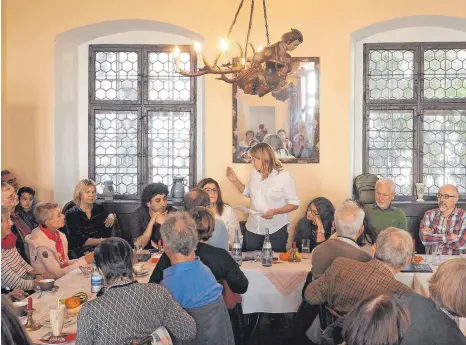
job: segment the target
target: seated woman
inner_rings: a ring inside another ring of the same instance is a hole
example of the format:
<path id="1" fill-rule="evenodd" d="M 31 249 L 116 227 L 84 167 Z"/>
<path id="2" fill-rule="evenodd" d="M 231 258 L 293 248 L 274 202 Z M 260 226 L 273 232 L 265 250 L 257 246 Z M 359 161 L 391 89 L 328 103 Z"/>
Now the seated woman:
<path id="1" fill-rule="evenodd" d="M 77 185 L 74 191 L 73 198 L 76 205 L 66 212 L 66 229 L 70 244 L 70 249 L 78 256 L 82 255 L 87 252 L 91 251 L 106 238 L 110 237 L 115 218 L 115 214 L 109 214 L 102 205 L 95 204 L 97 196 L 95 182 L 89 179 L 83 179 Z"/>
<path id="2" fill-rule="evenodd" d="M 302 240 L 305 239 L 310 239 L 310 247 L 311 251 L 318 245 L 326 240 L 331 236 L 334 217 L 335 209 L 331 201 L 324 197 L 319 197 L 312 200 L 307 207 L 305 216 L 299 220 L 295 228 L 294 236 L 294 240 L 296 243 L 297 247 L 301 252 Z"/>
<path id="3" fill-rule="evenodd" d="M 254 139 L 254 133 L 252 130 L 248 130 L 245 134 L 245 138 L 243 141 L 239 142 L 239 150 L 240 152 L 247 151 L 251 144 Z"/>
<path id="4" fill-rule="evenodd" d="M 15 211 L 16 216 L 22 219 L 29 229 L 29 233 L 38 226 L 38 224 L 34 217 L 33 211 L 33 207 L 34 207 L 36 203 L 35 196 L 35 192 L 32 188 L 28 187 L 21 187 L 18 191 L 19 204 L 16 206 Z"/>
<path id="5" fill-rule="evenodd" d="M 238 294 L 243 294 L 247 291 L 248 285 L 248 280 L 237 264 L 228 252 L 223 249 L 214 247 L 205 243 L 211 236 L 214 229 L 215 220 L 210 211 L 204 207 L 198 207 L 191 213 L 195 221 L 198 234 L 199 242 L 195 251 L 195 255 L 199 257 L 202 263 L 209 267 L 217 282 L 226 281 L 232 291 Z M 150 278 L 149 283 L 160 283 L 163 279 L 163 271 L 167 268 L 171 266 L 171 262 L 168 256 L 164 253 L 161 257 Z"/>
<path id="6" fill-rule="evenodd" d="M 10 212 L 9 208 L 2 206 L 1 209 L 1 235 L 2 239 L 1 244 L 2 249 L 1 262 L 1 285 L 2 291 L 9 293 L 10 296 L 16 299 L 22 299 L 23 291 L 29 291 L 34 289 L 38 285 L 38 281 L 45 278 L 54 278 L 53 274 L 44 273 L 43 275 L 39 274 L 20 256 L 16 246 L 16 236 L 11 231 L 12 222 L 10 218 Z"/>
<path id="7" fill-rule="evenodd" d="M 196 334 L 196 325 L 194 319 L 185 312 L 173 299 L 165 288 L 160 285 L 152 284 L 141 284 L 136 281 L 133 274 L 133 251 L 129 244 L 121 238 L 110 238 L 103 241 L 94 251 L 95 265 L 102 275 L 106 288 L 102 292 L 99 297 L 85 304 L 78 315 L 78 323 L 76 345 L 99 345 L 130 344 L 133 339 L 145 338 L 161 326 L 166 327 L 171 335 L 181 340 L 193 339 Z"/>
<path id="8" fill-rule="evenodd" d="M 60 211 L 58 204 L 54 203 L 39 203 L 36 207 L 34 213 L 39 225 L 30 235 L 26 236 L 25 240 L 29 248 L 29 255 L 31 259 L 31 264 L 37 272 L 52 274 L 58 279 L 79 266 L 89 264 L 93 262 L 93 254 L 91 253 L 79 259 L 73 260 L 69 260 L 68 253 L 68 242 L 66 236 L 58 230 L 64 226 L 64 216 Z"/>
<path id="9" fill-rule="evenodd" d="M 223 202 L 221 190 L 218 183 L 214 179 L 210 178 L 205 178 L 199 182 L 197 187 L 202 189 L 208 193 L 210 200 L 211 208 L 215 215 L 215 218 L 222 220 L 225 224 L 227 228 L 228 234 L 228 241 L 229 247 L 232 247 L 234 241 L 236 229 L 239 231 L 240 240 L 242 241 L 242 235 L 240 230 L 240 226 L 235 212 L 230 205 L 228 205 Z"/>
<path id="10" fill-rule="evenodd" d="M 278 134 L 266 134 L 264 138 L 263 142 L 269 144 L 272 148 L 279 158 L 293 158 L 286 148 L 284 143 Z"/>
<path id="11" fill-rule="evenodd" d="M 347 345 L 373 344 L 376 345 L 399 345 L 405 343 L 403 339 L 408 328 L 410 321 L 409 312 L 395 296 L 381 295 L 379 296 L 371 296 L 359 302 L 348 314 L 345 318 L 343 330 L 343 337 Z"/>

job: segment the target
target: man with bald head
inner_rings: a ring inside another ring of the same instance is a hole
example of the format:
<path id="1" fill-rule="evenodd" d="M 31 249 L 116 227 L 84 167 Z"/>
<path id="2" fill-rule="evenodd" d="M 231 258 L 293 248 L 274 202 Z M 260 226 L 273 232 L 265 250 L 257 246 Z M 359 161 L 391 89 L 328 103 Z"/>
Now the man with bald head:
<path id="1" fill-rule="evenodd" d="M 466 253 L 466 213 L 463 209 L 456 207 L 459 197 L 459 192 L 456 186 L 448 184 L 441 187 L 437 195 L 438 203 L 439 207 L 426 212 L 421 222 L 420 229 L 420 237 L 422 242 L 426 248 L 426 253 L 432 253 L 433 246 L 440 246 L 442 249 L 442 254 L 454 255 Z"/>

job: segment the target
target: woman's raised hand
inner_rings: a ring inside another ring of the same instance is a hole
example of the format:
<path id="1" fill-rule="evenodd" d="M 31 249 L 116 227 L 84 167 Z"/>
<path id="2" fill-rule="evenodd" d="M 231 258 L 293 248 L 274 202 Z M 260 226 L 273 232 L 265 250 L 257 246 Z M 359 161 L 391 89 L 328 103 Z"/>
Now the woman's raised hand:
<path id="1" fill-rule="evenodd" d="M 227 178 L 232 182 L 234 182 L 238 180 L 237 176 L 233 169 L 231 167 L 227 167 L 226 174 Z"/>

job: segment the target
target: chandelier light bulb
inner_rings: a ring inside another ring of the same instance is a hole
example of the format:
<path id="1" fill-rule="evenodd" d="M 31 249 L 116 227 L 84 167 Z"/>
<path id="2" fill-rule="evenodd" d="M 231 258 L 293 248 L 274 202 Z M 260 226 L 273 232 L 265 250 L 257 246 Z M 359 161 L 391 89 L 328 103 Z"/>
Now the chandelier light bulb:
<path id="1" fill-rule="evenodd" d="M 259 45 L 257 48 L 257 52 L 260 52 L 265 48 L 261 45 Z"/>
<path id="2" fill-rule="evenodd" d="M 173 53 L 175 64 L 175 70 L 176 72 L 180 72 L 180 50 L 178 46 L 175 46 Z"/>
<path id="3" fill-rule="evenodd" d="M 227 39 L 223 38 L 221 38 L 219 42 L 219 47 L 222 52 L 225 53 L 227 52 L 229 47 L 229 43 Z"/>
<path id="4" fill-rule="evenodd" d="M 200 43 L 196 41 L 194 43 L 194 49 L 198 54 L 202 52 L 202 47 Z"/>

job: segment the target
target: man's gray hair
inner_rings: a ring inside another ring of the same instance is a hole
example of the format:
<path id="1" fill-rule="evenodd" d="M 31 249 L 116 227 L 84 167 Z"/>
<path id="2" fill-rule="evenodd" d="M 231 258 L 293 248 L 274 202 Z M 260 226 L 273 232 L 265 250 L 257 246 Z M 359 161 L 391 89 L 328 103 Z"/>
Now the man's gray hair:
<path id="1" fill-rule="evenodd" d="M 379 178 L 381 179 L 377 180 L 375 187 L 377 190 L 377 186 L 380 184 L 381 185 L 385 184 L 389 184 L 391 189 L 391 191 L 394 195 L 396 191 L 396 185 L 393 180 L 392 180 L 388 178 Z"/>
<path id="2" fill-rule="evenodd" d="M 375 258 L 381 261 L 391 267 L 397 269 L 401 268 L 407 263 L 413 252 L 413 240 L 411 236 L 407 231 L 393 227 L 390 227 L 380 232 L 377 238 Z"/>
<path id="3" fill-rule="evenodd" d="M 356 237 L 362 226 L 365 214 L 364 210 L 360 208 L 358 204 L 351 200 L 347 200 L 338 207 L 335 212 L 335 220 L 336 230 L 339 235 L 352 238 Z"/>
<path id="4" fill-rule="evenodd" d="M 160 229 L 161 235 L 165 246 L 175 253 L 179 253 L 185 256 L 189 255 L 196 247 L 198 243 L 198 236 L 196 224 L 188 212 L 175 212 L 168 215 Z"/>

